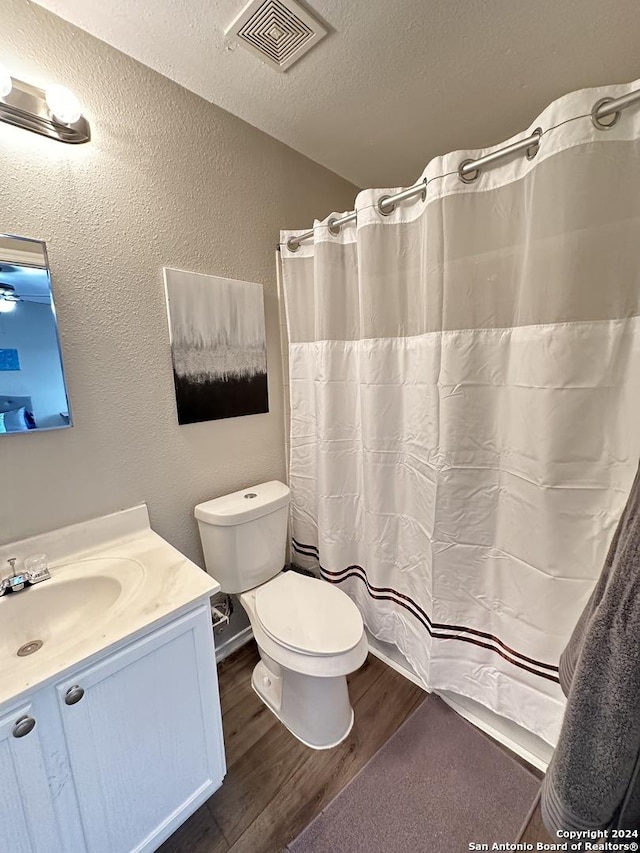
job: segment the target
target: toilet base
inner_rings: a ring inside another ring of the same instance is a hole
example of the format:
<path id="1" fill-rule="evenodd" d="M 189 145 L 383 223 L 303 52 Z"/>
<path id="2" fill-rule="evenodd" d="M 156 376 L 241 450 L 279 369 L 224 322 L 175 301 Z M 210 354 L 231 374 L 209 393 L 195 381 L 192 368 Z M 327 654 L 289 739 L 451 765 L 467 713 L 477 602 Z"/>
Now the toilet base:
<path id="1" fill-rule="evenodd" d="M 260 650 L 262 658 L 253 670 L 251 686 L 265 704 L 291 733 L 306 746 L 317 750 L 328 749 L 336 746 L 348 736 L 353 726 L 354 714 L 349 701 L 346 676 L 324 677 L 305 675 L 291 671 L 273 661 Z"/>

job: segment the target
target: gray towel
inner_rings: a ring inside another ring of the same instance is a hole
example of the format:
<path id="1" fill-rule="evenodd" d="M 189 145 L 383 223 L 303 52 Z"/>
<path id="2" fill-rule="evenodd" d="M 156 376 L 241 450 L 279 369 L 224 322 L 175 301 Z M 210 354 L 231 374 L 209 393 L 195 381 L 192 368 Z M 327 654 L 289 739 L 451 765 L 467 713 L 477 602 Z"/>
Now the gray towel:
<path id="1" fill-rule="evenodd" d="M 578 622 L 560 661 L 560 684 L 568 699 L 559 741 L 543 784 L 541 805 L 544 824 L 554 836 L 558 829 L 640 829 L 640 468 L 610 547 L 601 576 Z"/>

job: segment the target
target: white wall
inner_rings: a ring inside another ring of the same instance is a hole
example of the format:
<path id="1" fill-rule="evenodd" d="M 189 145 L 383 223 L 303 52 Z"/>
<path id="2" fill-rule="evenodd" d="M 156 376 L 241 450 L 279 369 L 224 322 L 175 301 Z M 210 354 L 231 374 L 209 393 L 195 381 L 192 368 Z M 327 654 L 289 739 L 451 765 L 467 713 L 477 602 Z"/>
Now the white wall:
<path id="1" fill-rule="evenodd" d="M 280 228 L 306 227 L 316 217 L 351 208 L 356 188 L 303 156 L 25 0 L 3 0 L 0 60 L 17 76 L 34 83 L 61 82 L 78 93 L 92 124 L 93 141 L 83 146 L 66 145 L 0 124 L 0 231 L 46 240 L 48 250 L 74 428 L 46 433 L 3 436 L 0 440 L 0 543 L 147 501 L 153 527 L 192 559 L 203 564 L 192 507 L 200 501 L 264 480 L 285 477 L 282 395 L 274 251 Z M 259 282 L 265 285 L 270 414 L 183 426 L 177 424 L 161 267 L 165 266 Z"/>

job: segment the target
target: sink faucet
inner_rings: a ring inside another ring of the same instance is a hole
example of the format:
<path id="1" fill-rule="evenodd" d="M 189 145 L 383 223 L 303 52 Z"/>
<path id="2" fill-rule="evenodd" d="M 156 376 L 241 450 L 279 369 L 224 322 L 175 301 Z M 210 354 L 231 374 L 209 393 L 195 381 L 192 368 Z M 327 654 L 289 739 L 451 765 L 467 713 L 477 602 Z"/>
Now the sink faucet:
<path id="1" fill-rule="evenodd" d="M 21 573 L 16 573 L 16 567 L 17 557 L 12 557 L 7 560 L 10 567 L 12 574 L 0 580 L 0 596 L 4 595 L 7 591 L 18 592 L 22 590 L 27 586 L 33 585 L 48 579 L 52 576 L 46 566 L 35 571 L 24 571 Z"/>

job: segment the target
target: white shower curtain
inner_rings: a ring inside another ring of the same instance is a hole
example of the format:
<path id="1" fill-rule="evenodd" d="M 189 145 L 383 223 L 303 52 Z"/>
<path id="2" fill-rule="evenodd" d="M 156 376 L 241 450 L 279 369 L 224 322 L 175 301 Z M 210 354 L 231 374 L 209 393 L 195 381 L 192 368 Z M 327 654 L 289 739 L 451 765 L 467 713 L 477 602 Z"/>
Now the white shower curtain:
<path id="1" fill-rule="evenodd" d="M 456 152 L 431 161 L 419 180 L 427 179 L 427 196 L 402 203 L 387 217 L 376 209 L 380 196 L 397 190 L 366 190 L 356 197 L 357 222 L 332 235 L 326 220 L 314 224 L 314 237 L 291 252 L 286 240 L 302 232 L 282 232 L 281 256 L 288 331 L 291 408 L 290 461 L 293 548 L 297 562 L 314 567 L 354 598 L 371 633 L 396 645 L 430 689 L 447 689 L 470 697 L 555 743 L 563 708 L 557 675 L 558 657 L 600 571 L 608 543 L 637 466 L 640 443 L 640 107 L 629 107 L 611 130 L 596 129 L 589 116 L 596 100 L 640 88 L 639 83 L 577 92 L 555 101 L 530 127 L 544 131 L 534 158 L 520 154 L 482 170 L 476 182 L 464 183 L 456 176 L 460 162 L 489 152 Z"/>

